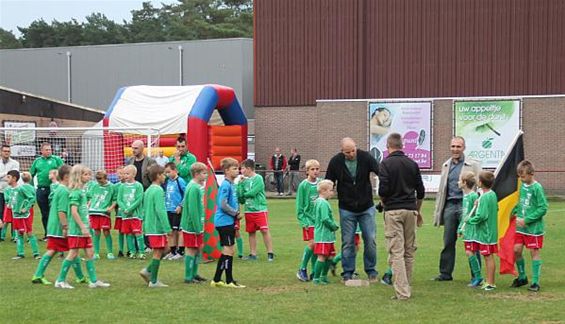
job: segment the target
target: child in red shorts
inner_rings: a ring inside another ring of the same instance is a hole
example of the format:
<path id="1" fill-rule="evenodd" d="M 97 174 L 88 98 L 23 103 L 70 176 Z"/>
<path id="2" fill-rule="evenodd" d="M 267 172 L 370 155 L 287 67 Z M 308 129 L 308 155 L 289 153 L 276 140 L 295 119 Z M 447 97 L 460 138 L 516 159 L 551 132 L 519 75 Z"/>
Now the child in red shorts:
<path id="1" fill-rule="evenodd" d="M 11 240 L 15 242 L 17 241 L 17 234 L 15 230 L 14 231 L 13 220 L 12 209 L 10 204 L 11 200 L 10 198 L 14 188 L 15 187 L 9 186 L 4 189 L 4 200 L 3 221 L 4 225 L 0 233 L 0 240 L 5 240 L 7 231 L 11 231 Z M 10 229 L 8 229 L 8 225 L 10 225 Z"/>
<path id="2" fill-rule="evenodd" d="M 110 284 L 98 280 L 94 264 L 92 241 L 88 216 L 88 207 L 86 194 L 84 187 L 91 177 L 91 170 L 87 167 L 80 164 L 73 166 L 70 172 L 69 183 L 69 208 L 70 216 L 68 219 L 68 229 L 67 231 L 69 252 L 62 265 L 60 273 L 55 283 L 55 288 L 70 289 L 74 288 L 66 282 L 66 277 L 70 267 L 72 266 L 79 254 L 79 250 L 84 249 L 86 261 L 86 266 L 89 278 L 89 288 L 108 288 Z"/>
<path id="3" fill-rule="evenodd" d="M 89 204 L 89 219 L 91 227 L 94 231 L 93 243 L 94 245 L 94 259 L 100 259 L 100 244 L 101 232 L 103 232 L 105 238 L 107 253 L 107 259 L 114 260 L 112 235 L 110 235 L 111 223 L 111 219 L 110 217 L 116 205 L 114 192 L 115 188 L 108 180 L 106 172 L 102 170 L 97 171 L 95 176 L 96 182 L 89 186 L 87 195 L 90 199 Z"/>
<path id="4" fill-rule="evenodd" d="M 144 192 L 143 214 L 144 216 L 143 229 L 148 238 L 149 244 L 153 252 L 153 256 L 149 265 L 140 271 L 140 275 L 148 285 L 149 288 L 163 288 L 169 286 L 157 280 L 160 266 L 160 260 L 169 250 L 167 239 L 167 235 L 171 235 L 172 229 L 168 220 L 165 202 L 165 193 L 161 185 L 165 182 L 165 171 L 162 166 L 155 164 L 148 168 L 149 178 L 152 182 L 151 186 Z"/>
<path id="5" fill-rule="evenodd" d="M 315 223 L 314 238 L 315 244 L 314 253 L 318 258 L 315 268 L 313 284 L 328 284 L 327 274 L 330 267 L 332 257 L 335 256 L 335 248 L 334 246 L 336 238 L 335 232 L 340 228 L 333 218 L 331 206 L 327 200 L 333 196 L 333 182 L 329 180 L 323 180 L 318 183 L 318 192 L 319 196 L 316 200 L 315 205 L 315 214 L 314 219 Z"/>
<path id="6" fill-rule="evenodd" d="M 116 202 L 115 213 L 115 221 L 113 229 L 118 231 L 118 257 L 124 257 L 124 246 L 125 236 L 122 230 L 122 213 L 117 202 L 118 191 L 121 186 L 125 181 L 124 172 L 124 167 L 119 165 L 116 169 L 116 173 L 118 178 L 118 182 L 114 184 L 114 201 Z"/>
<path id="7" fill-rule="evenodd" d="M 14 187 L 14 191 L 11 194 L 11 201 L 13 220 L 13 225 L 18 234 L 17 245 L 17 254 L 13 259 L 15 260 L 24 258 L 24 239 L 23 235 L 25 234 L 29 240 L 34 258 L 39 259 L 39 251 L 37 241 L 37 239 L 33 233 L 33 207 L 36 201 L 35 190 L 30 183 L 32 178 L 28 172 L 22 172 L 21 177 L 24 183 L 22 185 Z M 9 185 L 13 187 L 18 180 L 20 175 L 18 171 L 12 170 L 8 172 L 6 177 Z"/>
<path id="8" fill-rule="evenodd" d="M 513 282 L 511 287 L 516 288 L 528 284 L 528 280 L 525 271 L 525 262 L 522 254 L 524 246 L 530 250 L 532 262 L 532 273 L 533 271 L 532 283 L 528 290 L 535 292 L 540 291 L 539 279 L 542 261 L 541 262 L 540 251 L 543 246 L 544 232 L 544 217 L 547 212 L 548 206 L 547 200 L 542 185 L 534 179 L 534 166 L 530 161 L 524 160 L 517 166 L 517 171 L 522 183 L 520 190 L 520 196 L 518 205 L 514 208 L 512 214 L 516 219 L 516 232 L 514 250 L 517 268 L 519 275 Z"/>

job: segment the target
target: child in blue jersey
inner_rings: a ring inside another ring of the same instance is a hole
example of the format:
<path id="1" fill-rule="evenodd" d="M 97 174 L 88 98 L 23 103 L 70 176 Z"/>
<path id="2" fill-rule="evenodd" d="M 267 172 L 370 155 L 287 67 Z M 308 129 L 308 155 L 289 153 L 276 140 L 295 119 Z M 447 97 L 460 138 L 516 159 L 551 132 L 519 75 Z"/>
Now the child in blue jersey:
<path id="1" fill-rule="evenodd" d="M 184 252 L 184 247 L 179 247 L 179 230 L 181 217 L 183 197 L 187 185 L 185 180 L 181 178 L 178 174 L 177 166 L 174 162 L 170 162 L 165 165 L 165 173 L 167 177 L 166 184 L 166 189 L 165 202 L 169 223 L 172 229 L 172 233 L 168 239 L 170 243 L 170 253 L 165 256 L 164 259 L 173 260 L 182 259 Z"/>
<path id="2" fill-rule="evenodd" d="M 216 272 L 214 278 L 211 282 L 212 287 L 246 288 L 233 280 L 232 272 L 235 237 L 235 220 L 241 218 L 239 211 L 239 206 L 235 187 L 233 183 L 235 179 L 239 174 L 239 165 L 238 161 L 232 158 L 223 158 L 220 163 L 224 173 L 225 177 L 219 189 L 217 200 L 217 208 L 214 220 L 215 225 L 220 237 L 220 243 L 223 248 L 221 257 L 218 261 Z M 220 280 L 225 269 L 226 275 L 226 283 Z"/>

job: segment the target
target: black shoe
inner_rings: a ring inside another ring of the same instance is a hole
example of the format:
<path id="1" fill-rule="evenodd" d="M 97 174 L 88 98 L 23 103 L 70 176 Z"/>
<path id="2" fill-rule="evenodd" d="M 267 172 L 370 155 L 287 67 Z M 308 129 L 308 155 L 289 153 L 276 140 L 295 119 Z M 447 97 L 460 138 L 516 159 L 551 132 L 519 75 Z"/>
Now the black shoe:
<path id="1" fill-rule="evenodd" d="M 337 274 L 336 273 L 336 264 L 331 261 L 330 262 L 330 271 L 333 277 L 334 275 L 334 278 Z"/>
<path id="2" fill-rule="evenodd" d="M 528 280 L 527 277 L 523 279 L 517 278 L 514 279 L 510 287 L 513 288 L 517 288 L 528 284 Z"/>
<path id="3" fill-rule="evenodd" d="M 118 257 L 124 257 L 124 253 L 121 251 L 118 252 Z"/>
<path id="4" fill-rule="evenodd" d="M 390 286 L 392 286 L 392 275 L 388 273 L 385 273 L 382 278 L 380 282 L 383 284 Z"/>
<path id="5" fill-rule="evenodd" d="M 434 281 L 452 281 L 453 279 L 452 277 L 442 276 L 444 275 L 440 275 L 432 279 Z"/>
<path id="6" fill-rule="evenodd" d="M 534 283 L 528 287 L 528 290 L 534 292 L 539 292 L 539 291 L 541 287 L 536 283 Z"/>
<path id="7" fill-rule="evenodd" d="M 201 282 L 205 282 L 209 280 L 199 275 L 196 275 L 194 278 L 194 280 Z"/>

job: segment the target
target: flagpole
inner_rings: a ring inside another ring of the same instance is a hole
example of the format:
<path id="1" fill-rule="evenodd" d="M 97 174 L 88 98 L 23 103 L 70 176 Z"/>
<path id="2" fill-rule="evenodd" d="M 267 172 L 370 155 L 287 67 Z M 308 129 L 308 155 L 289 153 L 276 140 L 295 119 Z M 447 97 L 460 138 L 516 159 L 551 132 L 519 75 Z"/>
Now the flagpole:
<path id="1" fill-rule="evenodd" d="M 520 129 L 511 143 L 507 149 L 504 157 L 503 160 L 500 161 L 494 173 L 496 179 L 497 175 L 498 176 L 499 171 L 501 168 L 505 163 L 509 156 L 509 154 L 516 143 L 520 136 L 524 134 L 524 132 Z"/>

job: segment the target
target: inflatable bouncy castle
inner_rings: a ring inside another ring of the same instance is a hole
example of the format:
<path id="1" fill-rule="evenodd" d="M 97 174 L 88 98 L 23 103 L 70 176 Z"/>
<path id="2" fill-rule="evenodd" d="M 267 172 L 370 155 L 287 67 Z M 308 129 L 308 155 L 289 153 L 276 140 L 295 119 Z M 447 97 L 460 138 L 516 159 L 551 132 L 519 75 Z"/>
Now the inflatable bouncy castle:
<path id="1" fill-rule="evenodd" d="M 186 134 L 186 140 L 189 151 L 196 156 L 197 160 L 206 163 L 209 158 L 215 169 L 219 169 L 219 160 L 230 155 L 240 161 L 247 158 L 247 120 L 232 88 L 213 84 L 211 85 L 182 86 L 132 86 L 119 89 L 102 122 L 102 126 L 123 129 L 119 131 L 104 131 L 104 166 L 108 173 L 113 173 L 118 165 L 123 164 L 124 159 L 131 155 L 131 143 L 133 139 L 142 139 L 147 144 L 145 138 L 127 136 L 129 130 L 152 128 L 159 131 L 158 143 L 152 143 L 152 150 L 159 148 L 168 156 L 174 154 L 176 141 L 179 134 Z M 215 110 L 223 120 L 223 125 L 208 125 Z"/>

